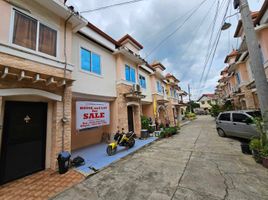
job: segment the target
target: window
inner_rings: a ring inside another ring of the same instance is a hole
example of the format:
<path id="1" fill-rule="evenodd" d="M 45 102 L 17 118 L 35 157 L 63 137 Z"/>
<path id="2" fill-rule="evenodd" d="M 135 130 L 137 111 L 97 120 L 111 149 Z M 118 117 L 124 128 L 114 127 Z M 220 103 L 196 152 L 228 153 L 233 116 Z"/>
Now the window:
<path id="1" fill-rule="evenodd" d="M 211 104 L 211 100 L 208 100 L 207 103 L 210 104 Z"/>
<path id="2" fill-rule="evenodd" d="M 246 115 L 238 113 L 234 113 L 232 114 L 233 120 L 233 122 L 245 122 L 248 118 Z"/>
<path id="3" fill-rule="evenodd" d="M 125 76 L 126 80 L 134 83 L 136 82 L 136 76 L 135 69 L 127 65 L 125 65 Z"/>
<path id="4" fill-rule="evenodd" d="M 160 82 L 161 81 L 157 81 L 157 92 L 159 93 L 163 93 L 162 86 Z"/>
<path id="5" fill-rule="evenodd" d="M 174 89 L 170 88 L 170 96 L 173 96 L 174 92 L 173 94 L 173 90 Z"/>
<path id="6" fill-rule="evenodd" d="M 39 51 L 53 56 L 56 56 L 56 49 L 57 33 L 56 31 L 50 28 L 49 27 L 42 24 L 40 24 L 39 31 Z"/>
<path id="7" fill-rule="evenodd" d="M 100 57 L 100 56 L 94 53 L 83 48 L 82 47 L 80 52 L 81 56 L 81 69 L 86 71 L 94 73 L 99 75 L 101 74 Z"/>
<path id="8" fill-rule="evenodd" d="M 240 75 L 238 71 L 235 75 L 236 76 L 237 84 L 239 85 L 241 82 Z"/>
<path id="9" fill-rule="evenodd" d="M 37 28 L 37 20 L 34 19 L 23 14 L 19 12 L 15 11 L 14 21 L 13 38 L 13 43 L 24 47 L 29 48 L 33 50 L 36 50 L 36 46 Z"/>
<path id="10" fill-rule="evenodd" d="M 140 75 L 139 76 L 139 83 L 142 88 L 146 89 L 146 80 L 144 76 Z"/>
<path id="11" fill-rule="evenodd" d="M 224 121 L 230 121 L 230 113 L 224 113 L 220 115 L 219 120 Z"/>
<path id="12" fill-rule="evenodd" d="M 14 20 L 13 35 L 12 42 L 17 45 L 37 51 L 53 56 L 56 56 L 57 42 L 57 31 L 41 23 L 35 19 L 20 12 L 16 10 L 15 11 Z M 39 24 L 39 31 L 37 31 L 38 27 Z M 37 48 L 38 45 L 38 50 Z"/>
<path id="13" fill-rule="evenodd" d="M 201 101 L 201 104 L 205 104 L 205 101 Z"/>

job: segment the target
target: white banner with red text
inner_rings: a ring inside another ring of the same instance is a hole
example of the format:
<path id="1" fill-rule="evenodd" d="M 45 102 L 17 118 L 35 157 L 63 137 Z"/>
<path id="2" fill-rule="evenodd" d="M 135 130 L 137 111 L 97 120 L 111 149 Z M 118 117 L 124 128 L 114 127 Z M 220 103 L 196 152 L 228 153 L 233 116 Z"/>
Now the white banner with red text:
<path id="1" fill-rule="evenodd" d="M 76 104 L 76 128 L 77 130 L 102 126 L 111 124 L 110 123 L 110 112 L 109 103 L 105 102 L 100 102 L 82 101 L 77 101 Z"/>

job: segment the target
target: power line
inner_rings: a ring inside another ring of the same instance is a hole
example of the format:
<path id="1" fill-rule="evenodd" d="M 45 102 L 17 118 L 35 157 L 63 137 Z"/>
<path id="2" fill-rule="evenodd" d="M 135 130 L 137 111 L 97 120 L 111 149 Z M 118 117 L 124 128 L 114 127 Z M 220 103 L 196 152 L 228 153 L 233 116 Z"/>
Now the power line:
<path id="1" fill-rule="evenodd" d="M 157 32 L 155 32 L 152 34 L 148 36 L 143 40 L 148 41 L 149 38 L 151 38 L 157 34 L 160 35 L 160 33 L 161 33 L 165 31 L 172 25 L 176 23 L 185 16 L 187 16 L 185 15 L 191 12 L 199 6 L 195 6 L 197 7 L 194 7 L 184 13 L 179 16 L 174 20 L 165 26 L 166 27 L 161 28 L 161 30 Z"/>
<path id="2" fill-rule="evenodd" d="M 128 4 L 133 4 L 139 2 L 144 1 L 146 0 L 133 0 L 129 1 L 118 3 L 105 6 L 93 9 L 91 9 L 79 12 L 82 14 L 82 13 L 93 12 L 101 10 L 106 9 L 113 7 L 120 6 Z"/>
<path id="3" fill-rule="evenodd" d="M 183 27 L 186 22 L 191 18 L 202 5 L 203 4 L 208 0 L 203 0 L 198 6 L 195 10 L 193 10 L 190 14 L 183 22 L 180 26 L 179 26 L 172 32 L 168 35 L 153 48 L 145 57 L 145 59 L 147 58 L 156 50 L 171 37 L 179 30 Z"/>
<path id="4" fill-rule="evenodd" d="M 205 21 L 205 20 L 209 15 L 212 10 L 212 8 L 216 2 L 217 1 L 214 1 L 210 8 L 209 9 L 209 10 L 201 21 L 203 22 L 198 26 L 196 30 L 193 31 L 197 34 L 195 36 L 191 41 L 184 51 L 180 58 L 180 60 L 185 57 L 186 54 L 189 48 L 191 47 L 195 40 L 198 35 L 198 33 L 200 29 Z M 182 78 L 183 81 L 184 79 L 184 77 L 185 79 L 190 71 L 191 70 L 189 70 L 188 69 Z M 212 23 L 209 25 L 208 30 L 210 29 L 213 24 L 213 20 Z M 190 64 L 186 67 L 190 67 L 192 65 Z"/>
<path id="5" fill-rule="evenodd" d="M 222 31 L 221 30 L 221 26 L 218 33 L 218 38 L 216 39 L 216 43 L 214 49 L 211 60 L 207 73 L 205 79 L 202 89 L 200 92 L 201 94 L 202 92 L 204 87 L 207 81 L 209 72 L 210 72 L 213 62 L 216 52 L 218 46 Z M 228 0 L 227 5 L 227 7 L 224 14 L 221 24 L 222 25 L 224 21 L 228 11 L 230 3 L 231 0 Z"/>
<path id="6" fill-rule="evenodd" d="M 215 14 L 213 21 L 213 23 L 212 30 L 210 35 L 208 47 L 205 59 L 204 65 L 201 76 L 199 83 L 199 85 L 201 85 L 203 78 L 207 65 L 207 64 L 209 60 L 210 55 L 212 51 L 211 44 L 212 46 L 212 41 L 214 33 L 214 31 L 218 15 L 219 11 L 219 0 L 218 1 L 218 2 Z"/>

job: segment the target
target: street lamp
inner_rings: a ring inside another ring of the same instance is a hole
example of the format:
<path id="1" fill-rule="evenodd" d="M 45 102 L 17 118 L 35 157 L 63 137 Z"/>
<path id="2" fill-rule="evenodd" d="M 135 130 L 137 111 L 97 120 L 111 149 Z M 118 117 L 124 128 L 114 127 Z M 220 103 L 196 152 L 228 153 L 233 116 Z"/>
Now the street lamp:
<path id="1" fill-rule="evenodd" d="M 224 23 L 221 28 L 221 30 L 226 30 L 230 28 L 231 27 L 231 23 L 225 22 Z"/>

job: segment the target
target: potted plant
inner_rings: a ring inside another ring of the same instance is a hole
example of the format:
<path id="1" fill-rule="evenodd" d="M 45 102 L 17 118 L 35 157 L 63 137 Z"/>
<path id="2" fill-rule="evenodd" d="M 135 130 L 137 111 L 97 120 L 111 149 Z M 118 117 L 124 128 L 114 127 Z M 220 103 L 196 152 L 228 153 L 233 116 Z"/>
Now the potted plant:
<path id="1" fill-rule="evenodd" d="M 261 154 L 260 152 L 262 159 L 262 165 L 267 168 L 268 168 L 268 144 L 266 144 L 261 151 Z"/>
<path id="2" fill-rule="evenodd" d="M 241 146 L 240 144 L 242 153 L 250 155 L 252 154 L 252 151 L 251 151 L 248 143 L 246 142 L 241 142 Z"/>
<path id="3" fill-rule="evenodd" d="M 149 134 L 148 131 L 150 123 L 150 122 L 149 118 L 145 117 L 146 116 L 141 116 L 141 129 L 142 127 L 141 134 L 141 138 L 147 138 Z"/>
<path id="4" fill-rule="evenodd" d="M 255 138 L 251 140 L 249 145 L 250 149 L 252 152 L 252 154 L 254 158 L 257 163 L 261 163 L 262 162 L 260 153 L 261 147 L 261 143 L 260 139 Z"/>

